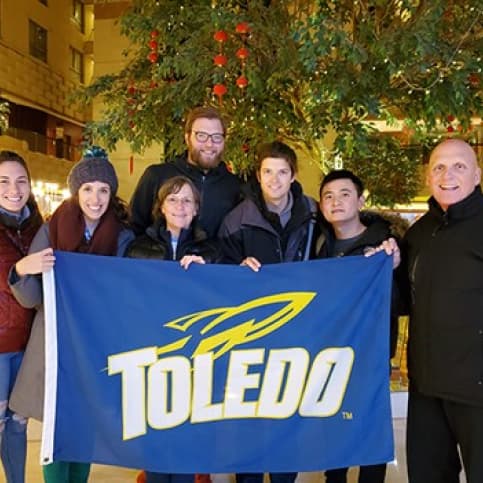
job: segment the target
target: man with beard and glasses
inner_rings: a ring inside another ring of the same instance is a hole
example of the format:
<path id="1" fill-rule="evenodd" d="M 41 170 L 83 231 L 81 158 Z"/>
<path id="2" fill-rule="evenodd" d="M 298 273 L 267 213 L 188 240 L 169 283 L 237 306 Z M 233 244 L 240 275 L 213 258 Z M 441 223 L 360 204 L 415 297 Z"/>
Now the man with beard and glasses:
<path id="1" fill-rule="evenodd" d="M 163 163 L 149 166 L 140 179 L 134 193 L 130 203 L 133 229 L 137 235 L 143 234 L 146 228 L 152 224 L 152 210 L 159 188 L 166 180 L 175 176 L 185 176 L 193 182 L 200 193 L 202 201 L 202 207 L 198 216 L 200 224 L 210 238 L 215 236 L 224 217 L 239 201 L 241 183 L 238 177 L 229 172 L 222 158 L 225 145 L 226 125 L 219 111 L 212 106 L 194 108 L 189 112 L 185 126 L 185 141 L 188 148 L 183 154 Z"/>

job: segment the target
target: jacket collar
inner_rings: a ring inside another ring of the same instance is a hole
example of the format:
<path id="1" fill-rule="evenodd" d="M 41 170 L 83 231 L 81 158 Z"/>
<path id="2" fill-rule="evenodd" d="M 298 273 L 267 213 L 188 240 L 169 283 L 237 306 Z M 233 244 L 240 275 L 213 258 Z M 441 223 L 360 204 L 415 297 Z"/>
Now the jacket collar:
<path id="1" fill-rule="evenodd" d="M 171 239 L 171 236 L 169 232 L 166 228 L 166 224 L 164 218 L 158 218 L 151 226 L 146 229 L 147 236 L 156 241 L 162 239 L 170 243 Z M 195 218 L 189 228 L 181 230 L 178 240 L 178 244 L 182 244 L 186 240 L 191 238 L 195 241 L 203 241 L 207 239 L 207 235 L 200 227 L 196 218 Z"/>
<path id="2" fill-rule="evenodd" d="M 429 206 L 429 210 L 432 215 L 441 218 L 445 218 L 449 220 L 467 219 L 480 214 L 483 207 L 483 198 L 480 185 L 478 185 L 471 194 L 464 199 L 456 203 L 449 206 L 446 212 L 444 211 L 433 197 L 429 198 L 428 202 Z"/>
<path id="3" fill-rule="evenodd" d="M 362 223 L 366 228 L 354 242 L 346 251 L 346 254 L 354 252 L 362 247 L 378 245 L 385 239 L 389 238 L 391 235 L 390 223 L 381 216 L 376 213 L 368 211 L 360 211 L 360 219 Z M 326 258 L 332 250 L 333 245 L 335 242 L 335 235 L 332 226 L 321 216 L 320 228 L 321 234 L 317 243 L 317 255 L 320 257 L 323 253 Z"/>

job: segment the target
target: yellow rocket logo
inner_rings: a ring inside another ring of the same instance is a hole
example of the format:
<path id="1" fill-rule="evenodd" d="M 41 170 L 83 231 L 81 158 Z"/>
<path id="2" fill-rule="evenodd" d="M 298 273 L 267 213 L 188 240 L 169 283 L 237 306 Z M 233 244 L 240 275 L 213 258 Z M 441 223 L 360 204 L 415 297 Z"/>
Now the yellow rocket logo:
<path id="1" fill-rule="evenodd" d="M 261 338 L 275 331 L 298 315 L 312 300 L 315 296 L 316 292 L 287 292 L 287 293 L 272 295 L 255 299 L 237 306 L 212 309 L 184 316 L 176 319 L 165 324 L 165 326 L 182 332 L 186 332 L 198 326 L 200 322 L 210 320 L 199 329 L 199 334 L 205 336 L 193 352 L 193 357 L 212 352 L 214 360 L 238 346 Z M 253 318 L 249 318 L 249 312 L 255 308 L 283 303 L 283 307 L 259 321 Z M 248 314 L 247 321 L 229 329 L 212 334 L 221 323 L 241 314 Z M 158 348 L 158 355 L 182 349 L 193 336 L 189 335 L 173 343 Z"/>
<path id="2" fill-rule="evenodd" d="M 352 347 L 325 347 L 312 357 L 304 347 L 273 348 L 258 347 L 248 348 L 242 346 L 273 333 L 292 320 L 306 308 L 316 296 L 316 292 L 289 292 L 257 298 L 237 306 L 211 309 L 183 316 L 168 322 L 163 326 L 188 335 L 160 347 L 152 346 L 108 356 L 108 376 L 121 375 L 123 440 L 144 436 L 149 428 L 161 430 L 176 427 L 188 421 L 192 424 L 232 419 L 287 419 L 297 413 L 302 417 L 330 417 L 340 410 L 352 369 L 354 354 Z M 227 366 L 222 372 L 215 364 L 215 360 L 228 353 Z M 190 340 L 195 346 L 190 356 L 169 353 L 184 349 L 185 355 Z M 215 380 L 223 384 L 224 392 L 221 397 L 214 395 Z M 223 330 L 223 322 L 235 322 L 234 326 Z M 245 395 L 249 392 L 257 395 L 255 400 Z M 202 340 L 196 344 L 197 336 Z"/>

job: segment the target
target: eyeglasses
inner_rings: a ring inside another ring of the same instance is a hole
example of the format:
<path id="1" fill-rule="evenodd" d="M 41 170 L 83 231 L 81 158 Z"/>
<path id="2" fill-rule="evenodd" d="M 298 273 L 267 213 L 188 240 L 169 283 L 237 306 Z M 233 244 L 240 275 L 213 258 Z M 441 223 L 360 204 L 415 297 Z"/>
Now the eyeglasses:
<path id="1" fill-rule="evenodd" d="M 217 133 L 211 134 L 201 131 L 193 131 L 196 139 L 198 142 L 203 143 L 207 142 L 209 138 L 215 144 L 221 144 L 224 140 L 225 135 L 221 133 Z"/>
<path id="2" fill-rule="evenodd" d="M 169 205 L 174 206 L 180 204 L 183 206 L 189 206 L 194 204 L 194 200 L 190 198 L 178 198 L 173 196 L 169 196 L 165 198 L 165 202 Z"/>

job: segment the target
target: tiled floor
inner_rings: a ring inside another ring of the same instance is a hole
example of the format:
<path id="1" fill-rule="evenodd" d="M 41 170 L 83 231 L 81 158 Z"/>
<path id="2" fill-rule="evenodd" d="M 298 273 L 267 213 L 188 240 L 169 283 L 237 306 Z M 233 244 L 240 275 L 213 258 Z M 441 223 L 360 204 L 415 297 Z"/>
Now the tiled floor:
<path id="1" fill-rule="evenodd" d="M 396 446 L 396 455 L 397 461 L 389 465 L 386 483 L 403 483 L 407 482 L 405 466 L 404 441 L 405 423 L 405 419 L 394 419 L 394 431 Z M 41 468 L 39 464 L 40 438 L 40 425 L 34 421 L 29 424 L 29 433 L 28 454 L 26 483 L 43 483 Z M 89 483 L 135 483 L 137 471 L 130 469 L 98 465 L 94 465 L 89 479 Z M 322 483 L 324 480 L 321 473 L 300 473 L 296 483 Z M 234 479 L 224 476 L 219 476 L 214 483 L 233 483 Z M 357 470 L 354 469 L 350 471 L 349 483 L 357 483 Z M 5 479 L 2 472 L 0 476 L 0 483 L 5 483 Z"/>

